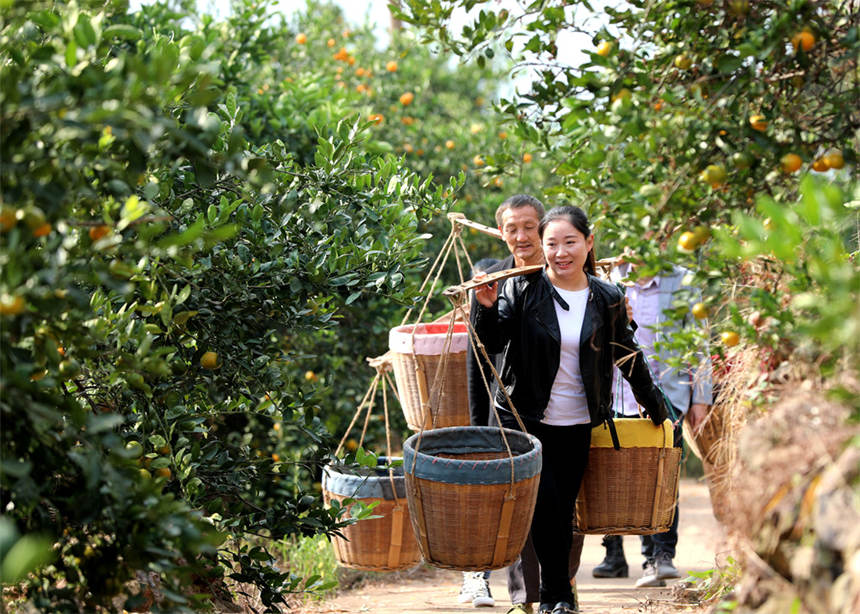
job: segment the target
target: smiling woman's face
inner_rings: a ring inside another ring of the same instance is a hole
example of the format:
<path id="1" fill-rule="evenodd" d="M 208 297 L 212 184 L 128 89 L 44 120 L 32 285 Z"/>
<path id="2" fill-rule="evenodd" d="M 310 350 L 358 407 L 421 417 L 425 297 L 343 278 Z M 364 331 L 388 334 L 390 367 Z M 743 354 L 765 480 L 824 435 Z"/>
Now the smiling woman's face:
<path id="1" fill-rule="evenodd" d="M 542 246 L 545 260 L 549 267 L 548 275 L 554 284 L 566 289 L 581 289 L 587 285 L 587 278 L 584 271 L 584 266 L 589 252 L 593 245 L 593 235 L 586 236 L 566 219 L 557 219 L 548 223 L 543 231 Z"/>

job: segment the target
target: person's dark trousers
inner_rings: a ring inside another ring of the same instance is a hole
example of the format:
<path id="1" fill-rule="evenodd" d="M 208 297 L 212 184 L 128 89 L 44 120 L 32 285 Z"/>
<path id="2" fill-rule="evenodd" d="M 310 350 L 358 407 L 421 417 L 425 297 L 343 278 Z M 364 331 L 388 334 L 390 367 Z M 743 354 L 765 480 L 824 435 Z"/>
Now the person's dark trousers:
<path id="1" fill-rule="evenodd" d="M 531 535 L 529 535 L 519 558 L 506 569 L 509 597 L 512 604 L 537 603 L 540 599 L 539 589 L 540 579 L 540 568 L 532 540 Z M 568 579 L 573 580 L 578 572 L 585 535 L 573 533 L 568 562 Z"/>
<path id="2" fill-rule="evenodd" d="M 566 426 L 551 426 L 538 423 L 529 426 L 529 431 L 541 441 L 543 452 L 542 467 L 534 515 L 531 528 L 531 534 L 540 569 L 540 603 L 574 602 L 568 575 L 568 565 L 572 541 L 572 525 L 574 505 L 587 463 L 592 429 L 589 424 Z"/>
<path id="3" fill-rule="evenodd" d="M 646 563 L 654 561 L 659 554 L 667 554 L 671 559 L 675 559 L 678 536 L 679 514 L 678 496 L 676 493 L 675 512 L 672 524 L 668 530 L 662 533 L 651 535 L 641 535 L 641 551 Z M 675 410 L 676 414 L 681 416 L 674 428 L 673 439 L 673 446 L 680 449 L 683 444 L 683 432 L 682 432 L 684 416 Z"/>

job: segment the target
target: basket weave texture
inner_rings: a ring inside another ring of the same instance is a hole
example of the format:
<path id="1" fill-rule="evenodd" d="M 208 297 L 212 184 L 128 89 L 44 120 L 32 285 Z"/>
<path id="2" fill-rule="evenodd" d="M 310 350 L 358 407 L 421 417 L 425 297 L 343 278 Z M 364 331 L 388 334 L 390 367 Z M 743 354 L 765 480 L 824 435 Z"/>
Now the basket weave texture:
<path id="1" fill-rule="evenodd" d="M 389 352 L 400 402 L 408 427 L 415 431 L 438 428 L 470 425 L 466 371 L 466 350 L 448 352 L 445 371 L 437 376 L 437 371 L 443 362 L 444 355 L 438 354 L 422 354 L 419 346 L 414 354 L 394 351 Z M 417 325 L 424 335 L 437 335 L 444 339 L 448 325 L 421 325 Z M 422 401 L 422 388 L 428 396 L 428 405 L 433 415 L 424 416 Z M 455 335 L 466 335 L 464 325 L 460 324 L 462 331 L 455 329 Z M 406 333 L 413 326 L 402 326 L 395 330 Z M 433 386 L 438 381 L 441 385 Z M 424 381 L 418 381 L 422 376 Z"/>
<path id="2" fill-rule="evenodd" d="M 681 449 L 670 447 L 625 447 L 624 429 L 638 419 L 624 419 L 615 422 L 621 446 L 619 450 L 609 447 L 591 447 L 587 466 L 576 503 L 576 516 L 577 532 L 587 534 L 600 534 L 641 535 L 665 532 L 670 528 L 674 517 L 680 468 Z"/>
<path id="3" fill-rule="evenodd" d="M 404 445 L 404 467 L 411 520 L 425 561 L 436 567 L 466 571 L 479 571 L 502 568 L 514 562 L 522 550 L 531 525 L 540 474 L 540 443 L 534 437 L 515 431 L 506 431 L 513 453 L 514 479 L 511 483 L 511 457 L 503 445 L 498 429 L 490 427 L 455 427 L 424 432 L 413 471 L 412 460 L 417 454 L 409 451 L 419 436 L 414 434 Z M 484 441 L 463 442 L 459 439 L 471 437 L 470 431 L 485 431 L 477 435 Z"/>
<path id="4" fill-rule="evenodd" d="M 410 520 L 408 506 L 405 496 L 405 484 L 401 466 L 395 469 L 394 481 L 397 497 L 392 493 L 391 484 L 387 471 L 379 471 L 377 475 L 359 476 L 348 476 L 336 473 L 334 468 L 328 467 L 323 482 L 323 496 L 327 506 L 334 500 L 341 502 L 348 497 L 367 505 L 378 502 L 372 513 L 381 518 L 365 518 L 340 530 L 344 537 L 336 536 L 332 537 L 335 556 L 341 566 L 368 571 L 393 571 L 411 567 L 420 562 L 421 556 Z M 383 496 L 366 496 L 375 494 Z M 360 484 L 357 488 L 353 484 Z"/>

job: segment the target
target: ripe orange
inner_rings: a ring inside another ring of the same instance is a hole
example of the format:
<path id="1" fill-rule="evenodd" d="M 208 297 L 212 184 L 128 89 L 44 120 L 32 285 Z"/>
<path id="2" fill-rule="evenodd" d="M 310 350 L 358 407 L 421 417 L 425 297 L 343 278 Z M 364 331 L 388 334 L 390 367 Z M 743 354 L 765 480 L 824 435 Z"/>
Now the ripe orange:
<path id="1" fill-rule="evenodd" d="M 837 149 L 832 149 L 826 153 L 823 157 L 824 161 L 830 169 L 842 169 L 844 166 L 844 159 L 843 155 L 841 151 Z"/>
<path id="2" fill-rule="evenodd" d="M 0 315 L 17 315 L 23 312 L 26 305 L 23 297 L 19 295 L 12 296 L 8 295 L 4 295 L 0 300 Z"/>
<path id="3" fill-rule="evenodd" d="M 200 359 L 200 363 L 202 367 L 208 370 L 213 370 L 219 368 L 219 358 L 217 353 L 213 351 L 207 351 L 202 355 Z"/>
<path id="4" fill-rule="evenodd" d="M 404 106 L 408 106 L 413 102 L 414 98 L 414 94 L 411 92 L 404 92 L 399 98 L 400 103 Z"/>
<path id="5" fill-rule="evenodd" d="M 455 148 L 455 142 L 452 140 L 450 139 L 445 142 L 445 147 L 450 150 Z"/>
<path id="6" fill-rule="evenodd" d="M 480 155 L 476 155 L 473 159 L 473 163 L 476 167 L 480 167 L 484 165 L 486 163 Z"/>
<path id="7" fill-rule="evenodd" d="M 522 157 L 522 161 L 525 163 L 530 163 L 533 158 L 531 153 L 525 152 Z"/>
<path id="8" fill-rule="evenodd" d="M 347 63 L 351 66 L 354 65 L 356 60 L 354 56 L 350 55 L 349 55 L 347 59 Z"/>
<path id="9" fill-rule="evenodd" d="M 371 114 L 368 118 L 369 121 L 373 122 L 378 125 L 382 123 L 385 117 L 381 114 L 377 113 L 375 114 Z"/>
<path id="10" fill-rule="evenodd" d="M 682 233 L 678 240 L 678 250 L 685 253 L 691 253 L 697 247 L 699 242 L 696 236 L 693 232 L 687 231 Z"/>
<path id="11" fill-rule="evenodd" d="M 736 346 L 739 342 L 740 338 L 737 332 L 733 331 L 726 331 L 721 334 L 721 340 L 724 345 L 728 347 Z"/>
<path id="12" fill-rule="evenodd" d="M 39 238 L 37 237 L 42 237 L 51 233 L 52 227 L 50 223 L 45 223 L 33 229 L 33 236 Z"/>
<path id="13" fill-rule="evenodd" d="M 362 67 L 358 67 L 355 72 L 356 76 L 361 77 L 365 75 L 365 69 Z"/>
<path id="14" fill-rule="evenodd" d="M 10 207 L 4 206 L 0 210 L 0 231 L 5 232 L 10 230 L 17 224 L 17 214 L 16 210 Z"/>
<path id="15" fill-rule="evenodd" d="M 342 47 L 340 50 L 333 55 L 333 59 L 340 61 L 348 61 L 349 55 L 345 48 Z"/>
<path id="16" fill-rule="evenodd" d="M 331 38 L 329 38 L 326 43 L 329 48 L 334 47 L 336 43 L 335 39 Z"/>
<path id="17" fill-rule="evenodd" d="M 303 45 L 307 43 L 307 36 L 303 33 L 298 33 L 295 38 L 295 42 L 298 44 Z"/>
<path id="18" fill-rule="evenodd" d="M 404 152 L 407 153 L 411 153 L 414 151 L 414 147 L 409 143 L 405 143 L 403 147 Z"/>
<path id="19" fill-rule="evenodd" d="M 316 381 L 318 380 L 318 376 L 316 375 L 314 371 L 309 370 L 304 374 L 305 380 L 310 381 Z"/>
<path id="20" fill-rule="evenodd" d="M 611 53 L 613 48 L 613 44 L 609 41 L 601 41 L 597 47 L 596 53 L 603 57 L 607 57 Z"/>
<path id="21" fill-rule="evenodd" d="M 508 136 L 507 132 L 503 131 L 500 131 L 498 134 L 498 138 L 503 140 L 507 138 Z"/>
<path id="22" fill-rule="evenodd" d="M 280 422 L 275 422 L 273 425 L 273 430 L 278 431 L 280 431 L 282 427 Z"/>
<path id="23" fill-rule="evenodd" d="M 793 173 L 800 169 L 803 163 L 802 158 L 798 155 L 794 153 L 788 153 L 781 158 L 781 166 L 785 173 Z"/>
<path id="24" fill-rule="evenodd" d="M 413 124 L 415 120 L 413 117 L 405 116 L 400 119 L 403 124 L 408 126 Z"/>
<path id="25" fill-rule="evenodd" d="M 805 28 L 800 32 L 796 33 L 791 39 L 791 44 L 796 52 L 799 48 L 806 52 L 810 51 L 816 42 L 816 37 L 809 29 Z"/>
<path id="26" fill-rule="evenodd" d="M 272 460 L 275 462 L 279 462 L 280 458 L 278 454 L 277 453 L 273 453 L 271 456 Z"/>
<path id="27" fill-rule="evenodd" d="M 172 478 L 172 470 L 168 467 L 162 467 L 157 469 L 156 470 L 156 475 L 160 477 L 167 478 Z"/>
<path id="28" fill-rule="evenodd" d="M 500 188 L 502 187 L 504 182 L 503 181 L 502 177 L 498 176 L 494 178 L 493 183 L 495 187 L 499 187 Z"/>
<path id="29" fill-rule="evenodd" d="M 825 172 L 830 169 L 823 157 L 815 159 L 812 164 L 812 169 L 817 172 Z"/>
<path id="30" fill-rule="evenodd" d="M 111 230 L 110 226 L 106 225 L 98 225 L 100 226 L 91 227 L 88 232 L 90 238 L 93 242 L 97 241 L 102 238 L 109 234 Z"/>
<path id="31" fill-rule="evenodd" d="M 768 125 L 768 121 L 764 116 L 759 114 L 750 116 L 749 121 L 750 125 L 754 130 L 762 132 L 766 131 Z"/>
<path id="32" fill-rule="evenodd" d="M 395 72 L 398 70 L 398 66 L 397 62 L 392 60 L 392 61 L 387 62 L 386 66 L 386 70 L 389 72 Z"/>
<path id="33" fill-rule="evenodd" d="M 348 451 L 353 452 L 359 448 L 358 443 L 355 439 L 351 438 L 346 441 L 344 446 Z"/>
<path id="34" fill-rule="evenodd" d="M 698 302 L 694 304 L 691 310 L 693 315 L 697 319 L 704 319 L 708 317 L 708 310 L 706 306 L 702 302 Z"/>

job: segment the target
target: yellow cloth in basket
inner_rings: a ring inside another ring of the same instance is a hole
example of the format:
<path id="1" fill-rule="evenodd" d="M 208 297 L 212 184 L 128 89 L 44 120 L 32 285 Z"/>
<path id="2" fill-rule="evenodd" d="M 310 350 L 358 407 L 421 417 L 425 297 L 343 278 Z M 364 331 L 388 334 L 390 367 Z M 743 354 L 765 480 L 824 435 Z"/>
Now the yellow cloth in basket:
<path id="1" fill-rule="evenodd" d="M 656 447 L 662 447 L 669 448 L 673 447 L 673 428 L 670 420 L 666 419 L 661 426 L 655 426 L 650 419 L 636 418 L 623 418 L 614 420 L 616 430 L 621 448 Z M 591 447 L 613 447 L 609 428 L 605 423 L 592 428 Z"/>

